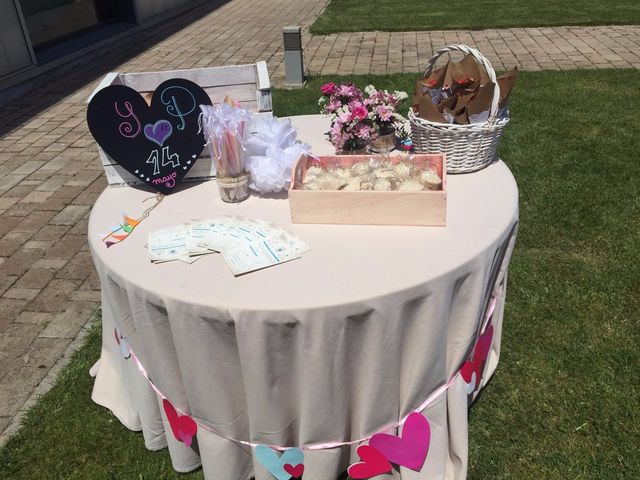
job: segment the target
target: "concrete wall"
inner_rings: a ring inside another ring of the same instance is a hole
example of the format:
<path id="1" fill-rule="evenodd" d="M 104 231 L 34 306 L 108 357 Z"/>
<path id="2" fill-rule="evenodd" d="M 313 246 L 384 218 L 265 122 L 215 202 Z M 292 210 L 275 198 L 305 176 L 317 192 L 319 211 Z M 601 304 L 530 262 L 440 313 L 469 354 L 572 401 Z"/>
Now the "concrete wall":
<path id="1" fill-rule="evenodd" d="M 134 0 L 135 2 L 138 16 L 138 20 L 140 23 L 144 22 L 157 15 L 167 12 L 176 7 L 191 3 L 204 3 L 202 2 L 194 2 L 194 0 Z"/>
<path id="2" fill-rule="evenodd" d="M 14 0 L 0 0 L 0 42 L 0 77 L 16 72 L 33 64 L 31 55 L 28 44 L 22 29 L 22 25 Z"/>
<path id="3" fill-rule="evenodd" d="M 18 0 L 0 0 L 0 105 L 3 97 L 3 90 L 18 84 L 62 64 L 72 58 L 77 58 L 84 51 L 88 52 L 94 47 L 103 45 L 109 42 L 102 41 L 61 58 L 38 65 L 28 40 L 28 33 L 17 6 Z M 144 28 L 152 28 L 155 23 L 171 22 L 171 18 L 193 7 L 211 0 L 132 0 L 139 26 L 130 29 L 129 34 Z M 112 40 L 122 38 L 126 33 L 114 36 Z M 131 11 L 131 21 L 135 20 Z"/>

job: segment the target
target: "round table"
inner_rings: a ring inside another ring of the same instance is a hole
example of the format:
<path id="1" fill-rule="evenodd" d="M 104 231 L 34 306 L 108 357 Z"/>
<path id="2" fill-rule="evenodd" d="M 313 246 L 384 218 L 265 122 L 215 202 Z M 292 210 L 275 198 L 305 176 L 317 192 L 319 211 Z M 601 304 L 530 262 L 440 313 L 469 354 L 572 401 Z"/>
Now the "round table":
<path id="1" fill-rule="evenodd" d="M 467 464 L 467 408 L 478 392 L 467 395 L 467 385 L 457 372 L 470 355 L 492 298 L 498 299 L 491 321 L 495 333 L 482 384 L 491 376 L 498 362 L 506 273 L 518 223 L 518 192 L 512 173 L 501 160 L 479 172 L 448 177 L 447 227 L 411 227 L 291 224 L 287 196 L 255 197 L 236 205 L 221 202 L 215 181 L 185 185 L 162 201 L 125 241 L 108 249 L 98 236 L 121 218 L 121 212 L 135 217 L 149 206 L 152 191 L 136 188 L 106 188 L 94 205 L 89 224 L 89 243 L 102 286 L 103 342 L 101 358 L 91 371 L 96 377 L 92 399 L 111 410 L 127 428 L 143 431 L 147 448 L 154 450 L 168 446 L 175 470 L 188 471 L 202 465 L 207 480 L 269 479 L 273 478 L 255 459 L 255 449 L 228 439 L 271 445 L 305 446 L 362 439 L 400 420 L 441 388 L 423 412 L 432 428 L 428 455 L 420 473 L 401 466 L 379 477 L 410 480 L 465 479 Z M 301 237 L 312 249 L 300 259 L 235 278 L 218 255 L 207 255 L 190 265 L 179 261 L 152 265 L 145 247 L 149 231 L 197 219 L 215 218 L 229 213 L 272 221 Z M 113 336 L 117 327 L 159 391 L 181 411 L 188 412 L 199 425 L 196 441 L 189 447 L 175 439 L 168 426 L 161 401 L 132 358 L 124 358 Z M 334 479 L 358 458 L 353 446 L 304 451 L 304 480 Z M 314 116 L 291 117 L 301 140 L 311 145 L 314 154 L 333 154 L 332 146 L 323 138 L 328 126 L 326 118 Z"/>

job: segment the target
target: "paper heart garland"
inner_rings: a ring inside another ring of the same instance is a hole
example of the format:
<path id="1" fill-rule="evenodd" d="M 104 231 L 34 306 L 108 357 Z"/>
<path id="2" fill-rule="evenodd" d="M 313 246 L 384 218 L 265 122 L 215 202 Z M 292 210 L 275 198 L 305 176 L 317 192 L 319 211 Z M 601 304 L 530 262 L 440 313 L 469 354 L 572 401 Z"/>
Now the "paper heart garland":
<path id="1" fill-rule="evenodd" d="M 167 400 L 163 398 L 163 407 L 172 431 L 176 440 L 183 442 L 187 447 L 191 446 L 193 439 L 197 432 L 197 424 L 189 415 L 179 415 L 171 403 Z"/>
<path id="2" fill-rule="evenodd" d="M 258 445 L 255 449 L 256 458 L 265 469 L 278 480 L 290 480 L 294 475 L 292 474 L 300 472 L 300 477 L 304 469 L 303 463 L 304 459 L 304 455 L 301 449 L 297 448 L 288 448 L 280 457 L 277 452 L 265 445 Z"/>
<path id="3" fill-rule="evenodd" d="M 400 437 L 384 433 L 378 433 L 373 435 L 368 442 L 370 446 L 377 449 L 392 463 L 403 466 L 415 471 L 421 470 L 427 455 L 430 444 L 430 425 L 427 419 L 419 413 L 415 412 L 407 417 L 402 429 L 402 433 Z"/>
<path id="4" fill-rule="evenodd" d="M 356 451 L 362 461 L 351 465 L 348 469 L 347 472 L 350 477 L 354 479 L 366 479 L 392 471 L 392 466 L 382 453 L 377 449 L 369 445 L 360 445 Z"/>
<path id="5" fill-rule="evenodd" d="M 203 89 L 189 80 L 176 78 L 161 83 L 154 92 L 149 106 L 138 92 L 123 85 L 111 85 L 98 91 L 89 103 L 87 114 L 88 126 L 93 136 L 104 151 L 113 159 L 138 179 L 164 194 L 169 194 L 195 163 L 205 144 L 204 135 L 199 126 L 200 105 L 212 105 L 211 99 Z"/>
<path id="6" fill-rule="evenodd" d="M 491 348 L 494 329 L 490 323 L 485 332 L 479 338 L 473 350 L 472 358 L 464 363 L 460 371 L 461 375 L 468 386 L 467 393 L 471 394 L 479 388 L 485 364 Z"/>

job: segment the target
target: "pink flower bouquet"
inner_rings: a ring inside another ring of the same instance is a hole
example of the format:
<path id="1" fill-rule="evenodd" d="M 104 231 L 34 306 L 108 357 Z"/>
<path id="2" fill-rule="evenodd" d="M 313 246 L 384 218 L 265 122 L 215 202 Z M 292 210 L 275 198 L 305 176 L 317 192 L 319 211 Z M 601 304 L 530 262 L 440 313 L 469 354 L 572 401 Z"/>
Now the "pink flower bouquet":
<path id="1" fill-rule="evenodd" d="M 352 84 L 344 84 L 340 85 L 330 82 L 321 87 L 322 96 L 319 101 L 323 112 L 331 117 L 331 126 L 328 135 L 330 140 L 338 152 L 342 152 L 350 150 L 358 150 L 364 148 L 370 139 L 374 138 L 376 134 L 376 129 L 370 116 L 371 112 L 365 103 L 362 91 Z"/>
<path id="2" fill-rule="evenodd" d="M 378 136 L 393 133 L 397 127 L 405 123 L 405 119 L 397 113 L 397 109 L 401 102 L 409 97 L 406 92 L 381 90 L 376 90 L 374 86 L 370 85 L 365 88 L 366 97 L 360 89 L 351 83 L 338 85 L 330 82 L 321 86 L 322 97 L 318 100 L 323 112 L 331 117 L 331 127 L 328 135 L 330 140 L 338 151 L 357 150 L 363 148 L 366 144 L 376 140 Z"/>

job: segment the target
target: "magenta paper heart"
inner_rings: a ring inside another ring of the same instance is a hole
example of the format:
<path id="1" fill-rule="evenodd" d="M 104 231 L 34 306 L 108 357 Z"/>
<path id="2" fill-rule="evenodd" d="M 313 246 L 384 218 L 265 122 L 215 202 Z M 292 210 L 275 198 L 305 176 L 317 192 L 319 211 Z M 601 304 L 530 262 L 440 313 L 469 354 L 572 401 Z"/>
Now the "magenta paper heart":
<path id="1" fill-rule="evenodd" d="M 360 445 L 356 451 L 362 461 L 351 465 L 348 469 L 348 475 L 354 479 L 366 479 L 392 471 L 392 466 L 382 453 L 377 449 L 368 445 Z"/>
<path id="2" fill-rule="evenodd" d="M 173 132 L 173 128 L 170 122 L 164 119 L 162 119 L 157 121 L 153 124 L 146 124 L 143 131 L 146 138 L 156 143 L 157 145 L 162 146 L 172 133 Z"/>
<path id="3" fill-rule="evenodd" d="M 477 362 L 485 362 L 488 357 L 490 350 L 493 338 L 493 334 L 494 330 L 492 325 L 489 325 L 484 334 L 481 335 L 475 348 L 474 357 Z"/>
<path id="4" fill-rule="evenodd" d="M 284 468 L 285 473 L 286 472 L 294 478 L 298 478 L 302 477 L 304 470 L 304 464 L 299 464 L 294 466 L 290 464 L 285 464 L 283 468 Z"/>
<path id="5" fill-rule="evenodd" d="M 466 361 L 463 365 L 461 369 L 461 375 L 466 383 L 468 384 L 472 381 L 472 376 L 474 375 L 476 370 L 476 366 L 475 362 L 470 361 Z"/>
<path id="6" fill-rule="evenodd" d="M 185 415 L 180 416 L 171 403 L 167 400 L 163 398 L 163 407 L 175 438 L 179 441 L 183 442 L 187 447 L 191 446 L 193 438 L 197 432 L 197 425 L 193 419 L 189 416 Z"/>
<path id="7" fill-rule="evenodd" d="M 494 330 L 492 325 L 489 325 L 484 334 L 481 334 L 474 348 L 471 360 L 464 363 L 461 369 L 461 375 L 467 384 L 471 385 L 473 379 L 474 386 L 473 388 L 469 387 L 468 391 L 472 392 L 478 389 L 486 361 L 490 351 L 492 343 Z"/>
<path id="8" fill-rule="evenodd" d="M 427 455 L 430 443 L 430 426 L 428 420 L 421 413 L 414 412 L 408 416 L 402 429 L 402 433 L 400 437 L 384 433 L 380 433 L 373 435 L 369 441 L 369 445 L 378 449 L 389 461 L 398 465 L 403 466 L 415 471 L 421 470 Z"/>

